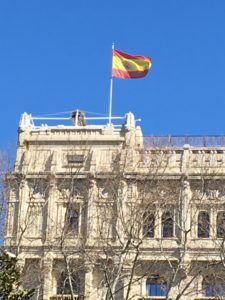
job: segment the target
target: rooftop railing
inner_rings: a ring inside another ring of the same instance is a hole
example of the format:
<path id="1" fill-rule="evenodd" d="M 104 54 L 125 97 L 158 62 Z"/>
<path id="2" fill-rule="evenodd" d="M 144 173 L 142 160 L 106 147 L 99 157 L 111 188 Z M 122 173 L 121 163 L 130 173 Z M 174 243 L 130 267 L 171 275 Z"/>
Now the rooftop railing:
<path id="1" fill-rule="evenodd" d="M 186 144 L 189 144 L 190 146 L 197 147 L 225 147 L 225 135 L 205 135 L 207 136 L 199 135 L 195 135 L 177 136 L 173 136 L 167 135 L 169 136 L 145 136 L 144 139 L 144 144 L 146 148 L 159 148 L 172 147 L 176 148 L 177 147 L 182 147 Z"/>

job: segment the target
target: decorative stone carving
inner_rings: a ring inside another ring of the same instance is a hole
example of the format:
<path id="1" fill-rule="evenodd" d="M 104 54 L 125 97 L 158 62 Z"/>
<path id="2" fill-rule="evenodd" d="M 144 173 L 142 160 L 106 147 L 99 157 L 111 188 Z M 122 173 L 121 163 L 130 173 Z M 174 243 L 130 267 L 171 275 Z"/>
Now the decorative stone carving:
<path id="1" fill-rule="evenodd" d="M 34 125 L 33 124 L 31 115 L 30 115 L 25 112 L 21 115 L 20 123 L 19 125 L 20 129 L 25 129 L 30 127 Z"/>
<path id="2" fill-rule="evenodd" d="M 198 189 L 194 191 L 194 198 L 198 200 L 225 200 L 225 193 L 224 191 L 220 191 L 215 189 L 213 190 L 209 190 L 205 192 L 202 192 L 202 191 Z"/>
<path id="3" fill-rule="evenodd" d="M 197 189 L 198 190 L 194 190 L 193 196 L 195 199 L 202 200 L 206 199 L 207 197 L 206 193 L 203 193 L 201 190 Z"/>
<path id="4" fill-rule="evenodd" d="M 61 193 L 60 198 L 62 198 L 64 200 L 68 200 L 70 197 L 70 193 L 69 189 L 64 188 L 64 189 L 61 190 Z"/>
<path id="5" fill-rule="evenodd" d="M 108 199 L 109 197 L 109 192 L 107 188 L 99 188 L 99 198 L 102 199 L 100 198 L 104 199 Z"/>
<path id="6" fill-rule="evenodd" d="M 71 190 L 67 188 L 64 188 L 60 190 L 60 199 L 66 202 L 75 202 L 80 199 L 83 199 L 83 197 L 77 189 Z"/>
<path id="7" fill-rule="evenodd" d="M 192 196 L 192 192 L 190 188 L 190 183 L 186 180 L 184 180 L 183 183 L 183 188 L 182 193 L 183 201 L 188 203 L 191 200 Z"/>
<path id="8" fill-rule="evenodd" d="M 11 189 L 9 193 L 9 197 L 10 201 L 14 201 L 18 200 L 18 191 L 17 193 L 16 189 Z"/>
<path id="9" fill-rule="evenodd" d="M 36 201 L 40 201 L 44 199 L 44 195 L 42 193 L 38 192 L 36 194 L 35 192 L 32 196 L 32 198 Z"/>
<path id="10" fill-rule="evenodd" d="M 166 192 L 165 190 L 160 190 L 159 193 L 160 198 L 163 199 L 165 198 L 167 193 Z"/>
<path id="11" fill-rule="evenodd" d="M 45 200 L 45 190 L 40 187 L 36 187 L 34 188 L 30 187 L 29 194 L 29 201 L 41 202 Z"/>
<path id="12" fill-rule="evenodd" d="M 217 190 L 209 190 L 207 193 L 207 199 L 215 199 L 219 198 L 219 191 Z"/>
<path id="13" fill-rule="evenodd" d="M 126 120 L 125 125 L 126 129 L 130 130 L 131 129 L 135 128 L 135 118 L 133 113 L 130 112 L 125 115 Z"/>

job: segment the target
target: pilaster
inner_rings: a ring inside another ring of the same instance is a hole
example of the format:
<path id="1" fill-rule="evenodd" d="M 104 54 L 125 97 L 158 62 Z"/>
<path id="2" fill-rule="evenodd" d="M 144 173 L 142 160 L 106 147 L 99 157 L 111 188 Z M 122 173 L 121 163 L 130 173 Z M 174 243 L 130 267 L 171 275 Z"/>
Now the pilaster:
<path id="1" fill-rule="evenodd" d="M 52 274 L 53 260 L 50 254 L 49 255 L 45 255 L 44 258 L 42 267 L 43 273 L 43 300 L 49 300 L 53 293 L 52 288 Z"/>
<path id="2" fill-rule="evenodd" d="M 180 217 L 181 243 L 184 247 L 187 247 L 187 238 L 188 240 L 190 236 L 191 226 L 191 206 L 192 192 L 191 190 L 189 181 L 185 179 L 182 183 L 181 198 L 181 210 L 180 208 L 181 213 Z"/>
<path id="3" fill-rule="evenodd" d="M 17 241 L 17 245 L 19 248 L 23 237 L 26 233 L 27 228 L 28 224 L 28 210 L 29 192 L 29 188 L 28 183 L 26 179 L 23 179 L 20 184 L 19 197 L 19 207 L 18 218 L 17 235 L 16 239 Z"/>
<path id="4" fill-rule="evenodd" d="M 57 208 L 56 203 L 58 195 L 58 191 L 56 183 L 56 180 L 54 175 L 53 174 L 50 180 L 49 187 L 48 203 L 47 210 L 47 220 L 46 237 L 46 241 L 51 242 L 56 233 L 56 210 Z"/>
<path id="5" fill-rule="evenodd" d="M 97 188 L 96 181 L 95 179 L 91 179 L 89 184 L 88 199 L 87 219 L 87 238 L 90 243 L 94 237 L 95 239 L 96 237 L 97 219 L 97 211 L 95 202 L 97 199 Z"/>
<path id="6" fill-rule="evenodd" d="M 190 146 L 189 144 L 185 144 L 183 147 L 183 152 L 181 164 L 181 172 L 184 174 L 186 174 L 188 170 L 189 166 L 190 154 Z"/>
<path id="7" fill-rule="evenodd" d="M 94 300 L 98 299 L 98 293 L 97 289 L 94 285 L 94 280 L 96 280 L 95 276 L 97 276 L 96 272 L 94 272 L 94 268 L 93 267 L 89 267 L 89 268 L 85 274 L 85 299 L 90 300 Z"/>

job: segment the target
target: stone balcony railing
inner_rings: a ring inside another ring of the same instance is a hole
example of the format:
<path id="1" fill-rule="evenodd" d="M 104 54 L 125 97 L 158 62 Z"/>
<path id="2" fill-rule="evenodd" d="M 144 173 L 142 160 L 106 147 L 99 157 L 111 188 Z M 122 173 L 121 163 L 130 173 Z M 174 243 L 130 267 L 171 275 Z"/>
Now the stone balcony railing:
<path id="1" fill-rule="evenodd" d="M 182 145 L 189 144 L 190 146 L 197 147 L 215 147 L 213 148 L 221 147 L 225 147 L 225 135 L 190 135 L 178 136 L 180 135 L 174 136 L 169 135 L 167 136 L 145 136 L 144 139 L 144 144 L 146 148 L 160 148 L 171 147 L 175 147 L 179 148 L 184 146 Z"/>

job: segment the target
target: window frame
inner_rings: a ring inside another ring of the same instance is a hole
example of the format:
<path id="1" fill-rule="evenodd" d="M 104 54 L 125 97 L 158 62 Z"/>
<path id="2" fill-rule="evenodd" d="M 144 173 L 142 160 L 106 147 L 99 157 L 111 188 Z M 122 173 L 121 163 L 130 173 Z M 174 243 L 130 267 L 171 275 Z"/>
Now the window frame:
<path id="1" fill-rule="evenodd" d="M 168 285 L 166 280 L 162 277 L 161 277 L 157 274 L 158 275 L 153 275 L 150 277 L 146 279 L 146 295 L 152 297 L 166 297 L 168 290 Z"/>
<path id="2" fill-rule="evenodd" d="M 143 237 L 147 239 L 150 238 L 155 238 L 155 212 L 151 211 L 146 211 L 143 215 L 143 227 L 142 229 Z M 151 223 L 148 221 L 151 220 Z"/>
<path id="3" fill-rule="evenodd" d="M 218 213 L 217 211 L 216 222 L 216 237 L 219 238 L 225 238 L 225 211 L 219 211 Z M 222 222 L 224 221 L 224 224 L 219 224 L 219 221 L 223 221 Z M 219 220 L 220 215 L 222 215 L 222 220 Z"/>
<path id="4" fill-rule="evenodd" d="M 69 295 L 71 294 L 69 282 L 69 278 L 66 271 L 64 269 L 59 275 L 57 282 L 57 287 L 56 285 L 57 292 L 56 290 L 57 295 Z M 80 295 L 82 292 L 82 284 L 81 277 L 79 273 L 75 271 L 71 271 L 71 278 L 73 279 L 73 283 L 72 283 L 74 295 Z M 74 286 L 73 284 L 74 283 Z"/>
<path id="5" fill-rule="evenodd" d="M 175 234 L 174 233 L 174 213 L 168 210 L 162 213 L 161 222 L 161 226 L 162 226 L 161 230 L 162 238 L 174 238 Z M 170 230 L 171 234 L 165 234 L 168 229 L 165 230 L 165 225 L 170 226 L 170 227 L 169 231 Z M 168 217 L 165 216 L 168 215 Z M 170 224 L 168 223 L 171 222 Z M 172 223 L 172 227 L 171 225 Z"/>
<path id="6" fill-rule="evenodd" d="M 198 212 L 197 225 L 197 238 L 203 239 L 207 239 L 210 238 L 210 214 L 209 212 L 205 210 L 202 210 Z M 207 220 L 200 220 L 201 215 L 204 216 L 204 214 L 207 215 Z M 206 227 L 205 224 L 201 224 L 202 221 L 207 222 Z M 204 228 L 205 227 L 207 228 Z"/>
<path id="7" fill-rule="evenodd" d="M 220 282 L 215 282 L 219 280 L 218 279 L 215 281 L 216 278 L 212 278 L 215 276 L 208 276 L 206 275 L 204 279 L 203 277 L 202 284 L 202 293 L 204 296 L 205 297 L 216 297 L 225 296 L 225 287 L 224 285 Z M 224 288 L 222 288 L 223 286 L 224 286 Z"/>
<path id="8" fill-rule="evenodd" d="M 77 203 L 68 203 L 67 206 L 65 216 L 65 224 L 64 226 L 66 233 L 78 236 L 80 232 L 81 222 L 81 208 L 79 204 Z M 71 221 L 72 217 L 75 221 L 76 226 L 74 227 L 73 223 L 71 223 Z M 72 216 L 71 212 L 75 212 L 76 213 L 76 217 L 74 216 Z"/>

